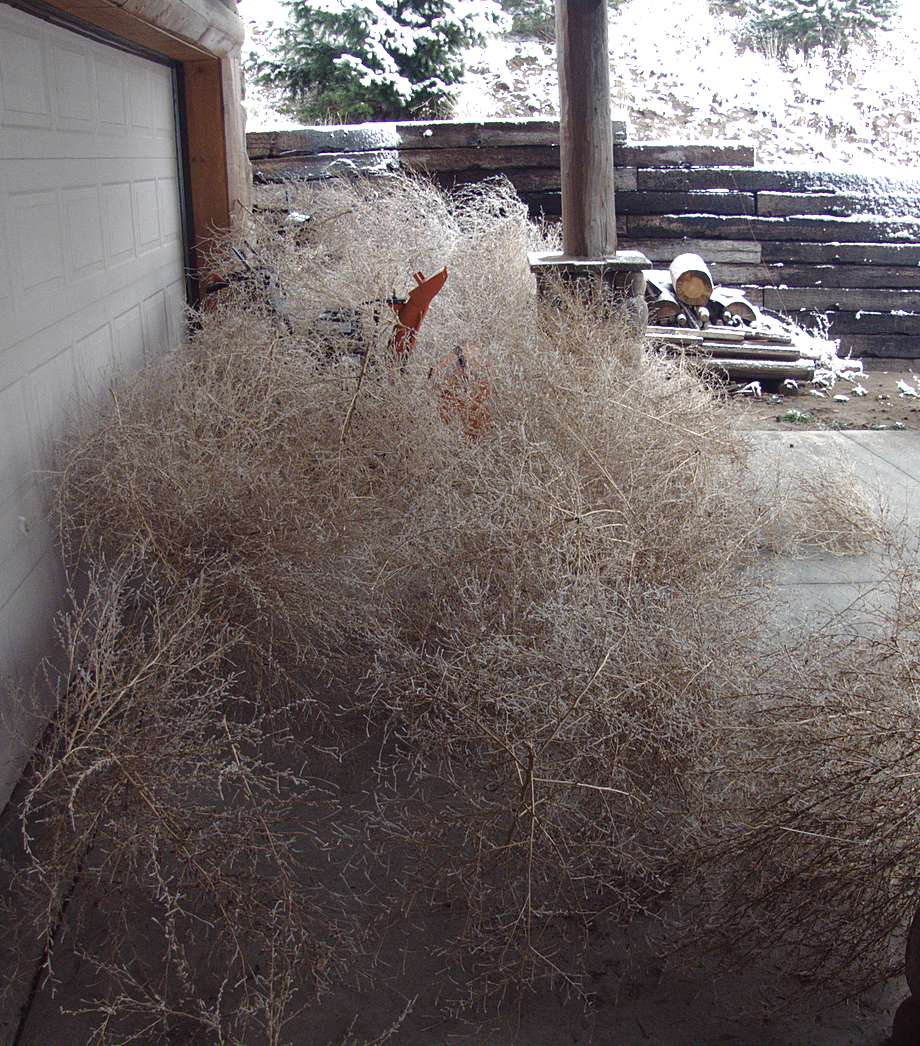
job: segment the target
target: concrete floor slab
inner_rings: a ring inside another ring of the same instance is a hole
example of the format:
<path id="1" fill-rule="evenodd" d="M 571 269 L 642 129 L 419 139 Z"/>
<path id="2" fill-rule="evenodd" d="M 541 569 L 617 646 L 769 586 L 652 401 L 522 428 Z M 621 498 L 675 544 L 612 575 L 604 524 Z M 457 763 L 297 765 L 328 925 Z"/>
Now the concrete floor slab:
<path id="1" fill-rule="evenodd" d="M 827 469 L 831 480 L 835 469 L 840 470 L 840 483 L 852 485 L 852 496 L 874 509 L 891 536 L 893 550 L 879 549 L 856 555 L 836 555 L 821 551 L 810 554 L 777 557 L 765 567 L 766 582 L 781 604 L 786 604 L 792 618 L 802 624 L 844 613 L 851 622 L 875 615 L 891 596 L 885 584 L 897 567 L 896 548 L 916 549 L 920 540 L 920 432 L 770 432 L 752 433 L 756 456 L 790 471 L 791 476 L 807 468 Z"/>

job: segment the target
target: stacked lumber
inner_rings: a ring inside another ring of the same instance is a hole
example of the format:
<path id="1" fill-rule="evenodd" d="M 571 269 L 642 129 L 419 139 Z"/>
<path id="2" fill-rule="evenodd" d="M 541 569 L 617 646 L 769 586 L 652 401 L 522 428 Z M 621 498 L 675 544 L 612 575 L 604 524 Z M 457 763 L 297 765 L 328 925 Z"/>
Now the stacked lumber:
<path id="1" fill-rule="evenodd" d="M 298 131 L 247 134 L 247 147 L 256 180 L 273 181 L 286 177 L 317 179 L 348 173 L 371 174 L 392 168 L 428 174 L 447 189 L 499 175 L 507 176 L 523 199 L 561 192 L 558 121 L 534 118 L 488 120 L 472 123 L 443 120 L 435 121 L 332 126 Z M 613 119 L 613 143 L 626 142 L 626 123 L 621 119 Z M 635 188 L 634 180 L 628 176 L 618 181 L 617 188 Z"/>
<path id="2" fill-rule="evenodd" d="M 290 131 L 247 133 L 247 148 L 256 182 L 271 182 L 292 178 L 316 180 L 342 175 L 371 175 L 397 169 L 428 174 L 447 189 L 501 175 L 509 180 L 534 216 L 557 217 L 561 215 L 561 184 L 558 121 L 535 118 L 485 120 L 474 123 L 448 120 L 313 127 Z M 735 142 L 684 143 L 627 143 L 627 124 L 621 117 L 612 119 L 616 193 L 636 191 L 638 166 L 657 168 L 754 164 L 753 146 Z"/>
<path id="3" fill-rule="evenodd" d="M 840 341 L 841 352 L 863 358 L 920 359 L 920 177 L 912 172 L 867 175 L 835 170 L 814 171 L 768 170 L 740 167 L 683 169 L 638 169 L 636 190 L 617 194 L 618 234 L 624 242 L 646 254 L 655 266 L 665 266 L 679 252 L 697 252 L 708 259 L 715 283 L 741 288 L 751 303 L 761 309 L 783 314 L 805 330 L 820 326 L 829 338 Z M 732 197 L 742 213 L 733 213 L 725 195 Z"/>
<path id="4" fill-rule="evenodd" d="M 691 360 L 699 370 L 737 382 L 793 380 L 807 382 L 814 378 L 814 360 L 803 358 L 790 333 L 773 317 L 767 315 L 749 301 L 740 290 L 715 285 L 708 265 L 700 255 L 691 252 L 675 256 L 667 270 L 653 270 L 646 274 L 646 301 L 649 311 L 648 335 L 653 344 Z"/>

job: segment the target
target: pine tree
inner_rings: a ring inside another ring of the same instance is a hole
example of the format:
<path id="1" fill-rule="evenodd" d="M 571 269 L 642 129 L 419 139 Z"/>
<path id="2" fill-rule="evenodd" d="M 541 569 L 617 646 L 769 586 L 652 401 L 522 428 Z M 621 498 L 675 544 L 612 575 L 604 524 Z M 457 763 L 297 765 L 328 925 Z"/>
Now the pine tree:
<path id="1" fill-rule="evenodd" d="M 816 48 L 845 50 L 850 40 L 871 38 L 876 32 L 886 29 L 898 10 L 898 0 L 761 0 L 756 11 L 749 16 L 748 29 L 751 36 L 772 39 L 781 52 L 791 47 L 806 54 Z"/>
<path id="2" fill-rule="evenodd" d="M 500 0 L 502 8 L 511 16 L 511 33 L 519 37 L 543 40 L 553 40 L 555 36 L 555 0 Z M 626 0 L 608 0 L 608 11 L 617 12 Z"/>
<path id="3" fill-rule="evenodd" d="M 526 38 L 533 38 L 551 40 L 555 38 L 555 16 L 553 0 L 501 0 L 502 7 L 511 17 L 511 31 L 514 35 Z"/>
<path id="4" fill-rule="evenodd" d="M 278 33 L 271 57 L 256 64 L 258 82 L 283 89 L 299 116 L 308 121 L 386 120 L 436 114 L 463 74 L 462 49 L 482 41 L 487 32 L 504 30 L 509 22 L 496 0 L 288 0 L 290 23 Z"/>

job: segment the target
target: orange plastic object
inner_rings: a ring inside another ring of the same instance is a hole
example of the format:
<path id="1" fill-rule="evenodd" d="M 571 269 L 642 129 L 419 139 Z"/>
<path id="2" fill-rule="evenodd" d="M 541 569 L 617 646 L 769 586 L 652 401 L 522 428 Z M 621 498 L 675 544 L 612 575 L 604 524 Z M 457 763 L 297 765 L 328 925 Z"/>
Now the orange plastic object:
<path id="1" fill-rule="evenodd" d="M 489 419 L 488 401 L 490 392 L 486 378 L 487 368 L 481 358 L 477 347 L 464 350 L 460 348 L 433 368 L 432 377 L 435 381 L 439 413 L 446 423 L 460 425 L 469 441 L 475 441 L 487 430 Z"/>
<path id="2" fill-rule="evenodd" d="M 393 304 L 397 317 L 397 326 L 390 343 L 398 359 L 411 354 L 421 324 L 433 299 L 443 286 L 447 278 L 447 268 L 426 280 L 420 272 L 413 275 L 418 285 L 410 291 L 407 301 Z"/>

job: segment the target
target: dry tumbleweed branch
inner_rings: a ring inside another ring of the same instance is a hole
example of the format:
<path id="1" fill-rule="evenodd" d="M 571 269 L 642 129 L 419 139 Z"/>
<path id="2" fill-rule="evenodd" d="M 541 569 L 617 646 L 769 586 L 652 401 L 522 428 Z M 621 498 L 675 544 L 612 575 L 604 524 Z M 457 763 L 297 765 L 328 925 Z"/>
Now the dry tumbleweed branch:
<path id="1" fill-rule="evenodd" d="M 202 316 L 190 345 L 115 393 L 60 450 L 60 526 L 73 561 L 93 564 L 95 581 L 68 634 L 72 684 L 41 752 L 26 812 L 44 826 L 33 855 L 51 929 L 73 871 L 104 885 L 111 904 L 159 907 L 159 949 L 172 973 L 160 981 L 132 950 L 130 916 L 120 946 L 94 959 L 110 980 L 107 1027 L 144 1028 L 156 1011 L 229 1038 L 257 1019 L 276 1029 L 341 957 L 360 947 L 345 914 L 373 924 L 447 903 L 454 915 L 446 948 L 481 991 L 555 978 L 577 982 L 594 911 L 648 909 L 703 877 L 690 917 L 733 949 L 796 948 L 822 922 L 812 966 L 867 983 L 906 912 L 913 779 L 901 772 L 918 746 L 907 624 L 854 673 L 872 643 L 855 635 L 824 656 L 818 637 L 786 652 L 794 669 L 782 673 L 754 566 L 772 548 L 818 543 L 853 552 L 881 536 L 870 512 L 817 475 L 786 485 L 779 503 L 717 399 L 672 361 L 646 356 L 608 304 L 561 293 L 558 311 L 539 308 L 525 251 L 548 243 L 501 184 L 449 199 L 425 183 L 395 180 L 268 192 L 258 250 L 285 292 L 273 305 L 241 283 Z M 341 793 L 315 783 L 331 729 L 346 737 L 358 714 L 383 737 L 368 817 L 352 817 Z M 408 360 L 393 360 L 391 298 L 446 264 L 449 274 Z M 479 361 L 476 396 L 488 386 L 487 427 L 473 440 L 460 412 L 445 412 L 437 377 L 457 350 Z M 849 893 L 847 934 L 834 934 L 833 887 L 859 875 L 866 891 L 863 914 Z M 344 862 L 367 870 L 366 895 L 340 903 L 335 870 Z M 294 730 L 309 779 L 288 773 L 275 741 Z M 293 792 L 302 795 L 296 846 L 285 816 Z M 291 196 L 310 221 L 287 222 L 280 204 Z M 189 952 L 221 955 L 221 974 Z M 774 901 L 794 930 L 763 914 Z M 820 886 L 823 908 L 811 918 L 808 900 Z M 323 696 L 334 681 L 348 709 Z M 829 845 L 834 861 L 815 876 Z"/>

